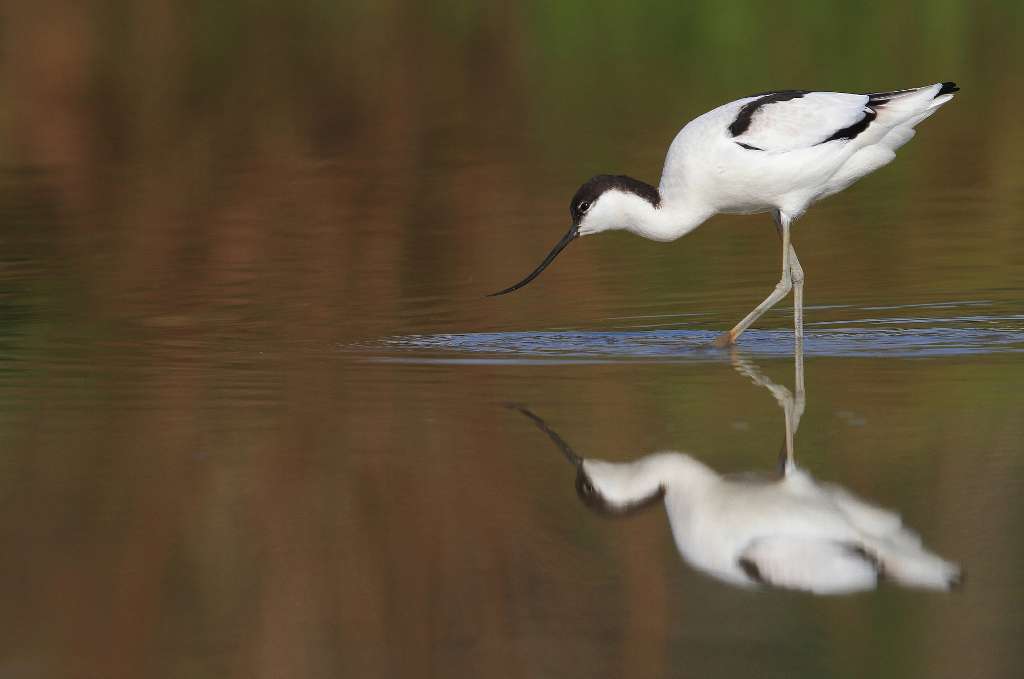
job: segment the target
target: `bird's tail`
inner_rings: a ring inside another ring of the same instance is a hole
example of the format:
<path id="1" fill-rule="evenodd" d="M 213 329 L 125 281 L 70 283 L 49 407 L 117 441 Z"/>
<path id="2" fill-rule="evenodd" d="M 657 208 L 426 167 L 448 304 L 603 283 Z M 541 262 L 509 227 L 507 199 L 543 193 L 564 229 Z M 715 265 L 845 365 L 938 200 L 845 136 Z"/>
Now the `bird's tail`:
<path id="1" fill-rule="evenodd" d="M 873 108 L 891 107 L 896 108 L 906 104 L 932 101 L 931 107 L 939 106 L 952 98 L 952 94 L 960 89 L 953 81 L 947 81 L 917 88 L 873 93 L 868 94 L 869 100 L 868 105 Z"/>
<path id="2" fill-rule="evenodd" d="M 962 569 L 956 564 L 948 561 L 920 546 L 905 543 L 901 544 L 885 540 L 870 545 L 872 554 L 878 561 L 878 567 L 881 576 L 908 586 L 945 590 L 953 589 L 961 585 L 964 579 Z"/>
<path id="3" fill-rule="evenodd" d="M 914 135 L 914 127 L 933 114 L 944 104 L 953 99 L 953 93 L 960 89 L 952 82 L 945 82 L 917 88 L 869 94 L 868 106 L 876 111 L 878 124 L 891 128 L 880 144 L 894 151 L 911 139 Z"/>

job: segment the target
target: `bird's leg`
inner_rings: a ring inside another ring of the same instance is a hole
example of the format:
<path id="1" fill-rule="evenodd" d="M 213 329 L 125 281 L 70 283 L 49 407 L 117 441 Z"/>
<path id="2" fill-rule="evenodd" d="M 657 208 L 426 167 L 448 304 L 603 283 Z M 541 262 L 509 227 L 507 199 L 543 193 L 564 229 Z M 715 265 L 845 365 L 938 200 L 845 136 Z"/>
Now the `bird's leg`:
<path id="1" fill-rule="evenodd" d="M 794 320 L 795 342 L 799 345 L 797 349 L 802 349 L 803 333 L 803 291 L 804 273 L 794 248 L 790 243 L 790 270 L 794 296 Z M 772 211 L 773 220 L 775 221 L 780 239 L 784 238 L 783 216 L 780 211 Z"/>
<path id="2" fill-rule="evenodd" d="M 780 281 L 769 296 L 733 328 L 716 339 L 714 345 L 718 347 L 726 347 L 732 345 L 744 331 L 768 310 L 789 293 L 793 286 L 793 279 L 791 271 L 790 220 L 780 212 L 775 211 L 776 220 L 782 235 L 782 273 Z"/>
<path id="3" fill-rule="evenodd" d="M 803 337 L 803 294 L 804 272 L 797 257 L 795 250 L 791 244 L 790 249 L 790 269 L 794 295 L 794 318 L 795 340 L 798 345 L 802 345 Z"/>
<path id="4" fill-rule="evenodd" d="M 790 251 L 790 256 L 791 276 L 794 288 L 794 318 L 795 338 L 798 343 L 802 343 L 804 335 L 803 330 L 803 296 L 804 272 L 796 255 L 795 249 L 791 246 Z"/>

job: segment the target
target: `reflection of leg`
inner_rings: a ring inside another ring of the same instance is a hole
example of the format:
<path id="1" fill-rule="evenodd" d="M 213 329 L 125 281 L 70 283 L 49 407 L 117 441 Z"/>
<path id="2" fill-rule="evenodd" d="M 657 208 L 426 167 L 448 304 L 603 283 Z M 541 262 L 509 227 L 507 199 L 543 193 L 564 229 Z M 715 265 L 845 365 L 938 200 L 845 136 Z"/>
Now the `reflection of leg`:
<path id="1" fill-rule="evenodd" d="M 806 406 L 806 398 L 804 378 L 804 362 L 802 337 L 798 336 L 795 344 L 794 365 L 794 384 L 795 394 L 789 404 L 789 409 L 787 413 L 787 444 L 786 448 L 787 458 L 783 470 L 783 474 L 795 467 L 794 450 L 794 439 L 799 428 L 800 422 Z"/>
<path id="2" fill-rule="evenodd" d="M 793 395 L 787 387 L 778 384 L 763 374 L 755 363 L 741 354 L 738 350 L 733 349 L 730 356 L 733 367 L 736 371 L 750 379 L 755 385 L 767 388 L 773 395 L 781 407 L 785 408 L 785 403 L 793 401 Z"/>
<path id="3" fill-rule="evenodd" d="M 779 449 L 777 463 L 778 473 L 780 477 L 785 477 L 790 469 L 791 464 L 785 441 L 784 440 Z"/>
<path id="4" fill-rule="evenodd" d="M 806 398 L 804 380 L 804 367 L 803 344 L 802 339 L 798 339 L 795 346 L 795 353 L 794 357 L 795 369 L 795 385 L 794 408 L 793 431 L 795 435 L 806 406 Z"/>
<path id="5" fill-rule="evenodd" d="M 715 346 L 724 347 L 732 345 L 744 331 L 768 310 L 789 293 L 793 286 L 790 259 L 791 250 L 789 220 L 776 210 L 775 214 L 782 236 L 782 272 L 780 280 L 771 294 L 731 330 L 718 337 L 714 342 Z"/>
<path id="6" fill-rule="evenodd" d="M 795 467 L 794 452 L 794 437 L 795 433 L 794 418 L 794 405 L 793 400 L 791 397 L 783 406 L 785 422 L 785 433 L 786 439 L 785 443 L 786 451 L 786 461 L 783 470 L 783 475 L 786 474 Z"/>
<path id="7" fill-rule="evenodd" d="M 799 418 L 803 411 L 803 399 L 802 352 L 799 356 L 800 360 L 797 371 L 797 387 L 801 395 L 798 408 L 791 390 L 774 382 L 764 375 L 754 363 L 741 355 L 738 351 L 732 350 L 731 359 L 734 369 L 741 374 L 749 378 L 754 384 L 767 388 L 772 394 L 783 410 L 785 423 L 785 439 L 783 451 L 780 455 L 780 465 L 783 475 L 795 466 L 794 453 L 794 437 Z"/>

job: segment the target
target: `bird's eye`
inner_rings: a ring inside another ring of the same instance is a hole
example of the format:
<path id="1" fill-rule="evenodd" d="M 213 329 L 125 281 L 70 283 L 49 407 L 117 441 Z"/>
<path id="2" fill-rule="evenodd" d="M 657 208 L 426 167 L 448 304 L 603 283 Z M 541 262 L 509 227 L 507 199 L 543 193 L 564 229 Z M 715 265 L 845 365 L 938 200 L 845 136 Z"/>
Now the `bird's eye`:
<path id="1" fill-rule="evenodd" d="M 591 204 L 586 201 L 582 201 L 578 206 L 579 211 L 582 215 L 582 213 L 586 213 L 589 208 Z"/>
<path id="2" fill-rule="evenodd" d="M 585 495 L 589 495 L 593 494 L 594 488 L 590 481 L 584 481 L 582 485 L 582 489 Z"/>

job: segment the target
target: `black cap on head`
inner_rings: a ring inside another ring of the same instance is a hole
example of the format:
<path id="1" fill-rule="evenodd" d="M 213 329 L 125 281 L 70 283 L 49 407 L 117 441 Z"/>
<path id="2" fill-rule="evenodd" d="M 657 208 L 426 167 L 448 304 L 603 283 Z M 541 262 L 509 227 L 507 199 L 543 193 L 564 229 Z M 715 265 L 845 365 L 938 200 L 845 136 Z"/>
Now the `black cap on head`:
<path id="1" fill-rule="evenodd" d="M 660 486 L 649 496 L 638 501 L 622 505 L 613 505 L 596 489 L 592 481 L 587 475 L 581 462 L 578 468 L 575 484 L 577 495 L 584 505 L 595 512 L 606 516 L 621 517 L 628 516 L 654 505 L 663 499 L 665 494 L 664 486 Z"/>
<path id="2" fill-rule="evenodd" d="M 624 175 L 596 175 L 582 185 L 574 195 L 570 204 L 570 213 L 573 224 L 578 226 L 584 215 L 593 203 L 606 191 L 614 189 L 635 194 L 648 201 L 656 208 L 660 205 L 661 197 L 659 192 L 655 187 L 634 178 Z"/>

